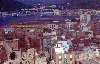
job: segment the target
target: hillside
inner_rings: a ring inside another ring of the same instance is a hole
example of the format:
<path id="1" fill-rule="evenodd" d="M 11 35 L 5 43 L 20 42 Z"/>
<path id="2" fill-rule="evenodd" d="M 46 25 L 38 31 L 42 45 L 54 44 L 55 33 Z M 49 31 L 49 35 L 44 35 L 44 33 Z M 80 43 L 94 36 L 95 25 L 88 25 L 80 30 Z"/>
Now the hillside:
<path id="1" fill-rule="evenodd" d="M 22 8 L 31 8 L 31 6 L 29 5 L 24 4 L 20 2 L 13 0 L 1 0 L 0 5 L 0 11 L 16 11 L 21 9 Z"/>
<path id="2" fill-rule="evenodd" d="M 72 0 L 72 2 L 70 6 L 67 8 L 73 8 L 78 9 L 76 8 L 81 9 L 100 9 L 100 0 Z"/>
<path id="3" fill-rule="evenodd" d="M 60 5 L 66 7 L 64 8 L 73 9 L 100 9 L 100 0 L 18 0 L 16 1 L 22 2 L 26 4 L 33 5 L 33 6 L 36 5 L 41 4 L 46 5 L 50 5 L 54 4 L 58 6 Z"/>

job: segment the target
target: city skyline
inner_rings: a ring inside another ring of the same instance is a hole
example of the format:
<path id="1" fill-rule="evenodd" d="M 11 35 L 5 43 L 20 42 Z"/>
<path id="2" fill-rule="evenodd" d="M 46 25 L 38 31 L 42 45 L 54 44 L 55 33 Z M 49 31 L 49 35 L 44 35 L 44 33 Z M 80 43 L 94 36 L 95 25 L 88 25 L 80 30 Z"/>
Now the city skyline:
<path id="1" fill-rule="evenodd" d="M 0 5 L 0 64 L 100 64 L 100 0 L 1 0 Z"/>

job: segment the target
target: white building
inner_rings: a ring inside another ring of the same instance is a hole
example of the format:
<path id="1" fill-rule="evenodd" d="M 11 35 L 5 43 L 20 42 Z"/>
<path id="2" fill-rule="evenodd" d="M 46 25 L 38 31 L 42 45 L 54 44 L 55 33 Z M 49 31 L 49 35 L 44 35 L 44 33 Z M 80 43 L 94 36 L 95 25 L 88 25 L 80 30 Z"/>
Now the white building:
<path id="1" fill-rule="evenodd" d="M 54 15 L 54 11 L 53 10 L 45 9 L 44 8 L 42 15 Z"/>
<path id="2" fill-rule="evenodd" d="M 61 11 L 57 9 L 54 9 L 56 10 L 52 10 L 54 11 L 54 15 L 61 15 Z"/>
<path id="3" fill-rule="evenodd" d="M 80 16 L 80 20 L 82 23 L 86 23 L 87 24 L 90 20 L 91 22 L 91 16 L 92 15 L 88 14 L 84 13 L 86 14 L 81 14 Z"/>
<path id="4" fill-rule="evenodd" d="M 54 29 L 58 29 L 59 27 L 59 25 L 55 24 L 47 24 L 47 27 L 53 30 Z"/>
<path id="5" fill-rule="evenodd" d="M 80 16 L 80 20 L 81 24 L 80 22 L 80 27 L 82 31 L 83 32 L 87 32 L 91 31 L 90 28 L 92 27 L 87 27 L 87 25 L 91 20 L 91 15 L 86 13 L 81 15 Z"/>
<path id="6" fill-rule="evenodd" d="M 53 34 L 49 32 L 45 32 L 44 31 L 43 36 L 49 36 Z"/>
<path id="7" fill-rule="evenodd" d="M 74 59 L 74 55 L 70 53 L 65 53 L 68 52 L 70 45 L 68 42 L 69 41 L 58 41 L 56 44 L 55 49 L 54 47 L 55 51 L 55 63 L 58 64 L 67 64 L 65 63 L 73 64 L 74 62 L 73 57 Z"/>
<path id="8" fill-rule="evenodd" d="M 52 35 L 57 35 L 57 32 L 56 31 L 52 31 Z"/>
<path id="9" fill-rule="evenodd" d="M 66 20 L 64 21 L 67 21 L 66 24 L 67 29 L 70 31 L 74 31 L 76 29 L 73 29 L 75 24 L 77 24 L 77 22 L 71 22 L 71 20 L 68 20 L 69 21 Z"/>
<path id="10" fill-rule="evenodd" d="M 100 49 L 96 49 L 96 56 L 99 57 L 100 57 Z"/>
<path id="11" fill-rule="evenodd" d="M 14 31 L 14 28 L 4 28 L 5 34 L 9 33 Z"/>
<path id="12" fill-rule="evenodd" d="M 60 52 L 60 50 L 57 49 L 61 49 L 61 52 L 68 51 L 69 50 L 70 44 L 68 43 L 68 41 L 59 41 L 56 43 L 55 50 L 58 50 L 58 52 Z M 57 52 L 57 51 L 56 51 Z"/>

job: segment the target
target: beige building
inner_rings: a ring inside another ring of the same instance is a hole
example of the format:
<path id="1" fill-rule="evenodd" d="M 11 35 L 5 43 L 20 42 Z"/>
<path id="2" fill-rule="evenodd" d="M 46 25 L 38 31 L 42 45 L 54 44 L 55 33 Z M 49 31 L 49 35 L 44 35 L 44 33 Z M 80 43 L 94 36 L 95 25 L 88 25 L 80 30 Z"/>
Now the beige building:
<path id="1" fill-rule="evenodd" d="M 75 53 L 74 52 L 70 53 L 69 52 L 67 53 L 58 53 L 60 54 L 55 53 L 55 58 L 54 59 L 56 64 L 75 64 Z"/>

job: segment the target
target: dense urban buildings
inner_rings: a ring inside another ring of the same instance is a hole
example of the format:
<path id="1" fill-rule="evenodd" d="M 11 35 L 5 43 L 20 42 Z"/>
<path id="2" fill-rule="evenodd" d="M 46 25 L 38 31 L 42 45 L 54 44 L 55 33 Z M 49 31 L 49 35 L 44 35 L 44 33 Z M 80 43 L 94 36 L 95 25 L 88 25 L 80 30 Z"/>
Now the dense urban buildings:
<path id="1" fill-rule="evenodd" d="M 16 10 L 12 11 L 3 11 L 3 7 L 2 10 L 1 12 L 0 10 L 0 64 L 100 64 L 100 10 L 98 9 L 90 9 L 87 7 L 86 6 L 87 9 L 78 9 L 74 9 L 72 6 L 72 9 L 63 9 L 63 7 L 60 8 L 62 9 L 57 8 L 57 6 L 52 4 L 53 5 L 41 5 L 40 3 L 40 5 L 32 7 L 32 8 L 28 5 L 26 6 L 29 6 L 29 8 L 21 8 L 20 11 Z M 78 2 L 81 2 L 82 4 L 83 0 L 82 0 Z M 78 0 L 75 0 L 76 4 L 77 2 L 76 1 Z M 98 6 L 100 5 L 96 5 L 94 6 Z M 19 6 L 21 4 L 20 2 Z M 84 1 L 87 2 L 86 0 Z M 92 0 L 94 1 L 96 0 Z"/>

